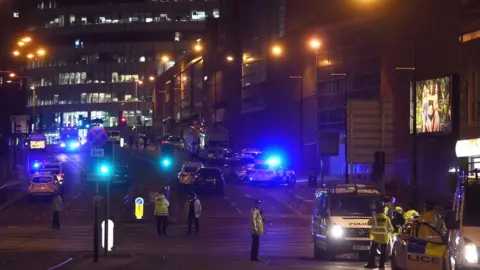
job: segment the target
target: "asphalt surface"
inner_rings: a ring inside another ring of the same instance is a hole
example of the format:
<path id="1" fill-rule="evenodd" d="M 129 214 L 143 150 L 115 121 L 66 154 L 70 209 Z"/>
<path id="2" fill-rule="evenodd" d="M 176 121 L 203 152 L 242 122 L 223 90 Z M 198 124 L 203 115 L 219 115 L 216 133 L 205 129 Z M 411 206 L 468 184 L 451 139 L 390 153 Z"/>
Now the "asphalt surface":
<path id="1" fill-rule="evenodd" d="M 140 220 L 134 219 L 131 201 L 124 202 L 129 189 L 119 186 L 111 186 L 109 216 L 115 223 L 114 251 L 106 259 L 101 252 L 99 263 L 93 264 L 91 256 L 93 245 L 93 201 L 94 185 L 83 185 L 80 176 L 82 171 L 90 171 L 95 168 L 96 160 L 90 157 L 88 151 L 67 154 L 45 153 L 41 155 L 54 157 L 65 162 L 65 191 L 63 195 L 65 207 L 61 214 L 61 230 L 51 230 L 52 214 L 50 200 L 31 202 L 21 195 L 25 192 L 26 180 L 3 192 L 8 192 L 5 201 L 10 201 L 10 207 L 0 207 L 0 269 L 191 269 L 362 269 L 364 263 L 357 260 L 354 255 L 340 258 L 333 262 L 319 262 L 313 260 L 313 246 L 311 238 L 310 217 L 312 212 L 314 190 L 299 183 L 296 187 L 273 187 L 242 184 L 226 184 L 224 196 L 203 195 L 199 197 L 203 207 L 199 236 L 187 236 L 186 220 L 182 210 L 186 196 L 175 187 L 175 176 L 186 157 L 184 153 L 178 152 L 173 155 L 174 167 L 168 174 L 160 170 L 160 156 L 156 153 L 117 148 L 115 152 L 115 160 L 129 165 L 134 183 L 139 187 L 133 197 L 143 197 L 145 201 L 144 217 Z M 159 237 L 156 233 L 153 214 L 152 194 L 167 185 L 171 185 L 171 214 L 167 237 Z M 265 232 L 261 239 L 260 250 L 261 262 L 249 262 L 251 238 L 249 230 L 249 214 L 254 199 L 262 199 L 262 209 L 266 219 Z M 104 220 L 105 201 L 99 205 L 99 219 Z M 99 188 L 102 195 L 105 189 Z"/>

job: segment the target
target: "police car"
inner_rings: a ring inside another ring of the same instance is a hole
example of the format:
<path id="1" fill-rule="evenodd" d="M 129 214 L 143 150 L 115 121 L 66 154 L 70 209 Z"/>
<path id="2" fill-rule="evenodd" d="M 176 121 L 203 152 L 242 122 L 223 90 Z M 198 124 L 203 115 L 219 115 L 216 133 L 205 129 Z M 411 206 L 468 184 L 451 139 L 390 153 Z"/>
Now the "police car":
<path id="1" fill-rule="evenodd" d="M 377 187 L 373 186 L 359 185 L 326 185 L 317 190 L 315 195 L 316 199 L 314 212 L 312 216 L 312 236 L 314 244 L 314 258 L 320 260 L 329 260 L 334 259 L 335 255 L 358 252 L 362 260 L 367 260 L 370 243 L 370 227 L 367 223 L 372 216 L 372 211 L 377 207 L 382 205 L 383 199 Z"/>
<path id="2" fill-rule="evenodd" d="M 203 163 L 201 162 L 185 162 L 180 171 L 178 175 L 178 180 L 179 184 L 185 185 L 189 185 L 193 183 L 195 179 L 195 175 L 198 170 L 199 169 L 204 167 Z"/>
<path id="3" fill-rule="evenodd" d="M 248 182 L 255 183 L 273 183 L 278 185 L 282 184 L 295 185 L 296 183 L 296 176 L 293 170 L 285 169 L 281 164 L 280 160 L 277 158 L 271 158 L 262 163 L 257 163 L 253 165 L 253 167 L 247 169 L 246 174 L 246 178 Z"/>
<path id="4" fill-rule="evenodd" d="M 58 161 L 46 161 L 48 162 L 43 162 L 38 170 L 39 173 L 48 173 L 54 175 L 59 184 L 63 184 L 64 176 L 64 167 L 62 162 Z"/>
<path id="5" fill-rule="evenodd" d="M 31 178 L 27 191 L 28 196 L 31 198 L 35 196 L 48 196 L 52 195 L 56 192 L 60 192 L 60 187 L 58 182 L 55 178 L 55 176 L 49 173 L 35 173 Z"/>
<path id="6" fill-rule="evenodd" d="M 391 264 L 392 270 L 435 270 L 452 269 L 450 256 L 448 250 L 448 240 L 442 233 L 427 223 L 415 221 L 406 223 L 403 227 L 400 234 L 397 236 L 393 245 Z M 426 226 L 432 234 L 427 237 L 419 237 L 419 230 L 420 226 Z"/>

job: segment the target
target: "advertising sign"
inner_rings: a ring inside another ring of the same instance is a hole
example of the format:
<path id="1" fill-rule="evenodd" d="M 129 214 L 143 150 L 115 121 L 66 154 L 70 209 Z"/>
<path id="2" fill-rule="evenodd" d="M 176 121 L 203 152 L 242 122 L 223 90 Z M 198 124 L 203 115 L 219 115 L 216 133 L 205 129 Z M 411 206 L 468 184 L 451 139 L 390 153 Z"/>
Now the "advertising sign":
<path id="1" fill-rule="evenodd" d="M 452 76 L 445 77 L 417 82 L 414 93 L 416 96 L 416 109 L 413 113 L 413 104 L 411 101 L 411 115 L 416 114 L 416 124 L 415 122 L 416 133 L 450 133 L 452 129 Z M 410 125 L 410 131 L 412 134 L 412 125 Z M 409 120 L 413 122 L 413 117 Z"/>

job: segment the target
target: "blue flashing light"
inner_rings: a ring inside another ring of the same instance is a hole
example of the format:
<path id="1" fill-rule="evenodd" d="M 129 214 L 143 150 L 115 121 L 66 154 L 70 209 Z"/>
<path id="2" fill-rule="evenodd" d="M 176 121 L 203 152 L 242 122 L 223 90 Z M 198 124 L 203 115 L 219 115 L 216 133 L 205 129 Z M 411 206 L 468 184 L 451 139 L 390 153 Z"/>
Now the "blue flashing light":
<path id="1" fill-rule="evenodd" d="M 36 161 L 33 165 L 34 168 L 39 168 L 40 166 L 41 165 L 37 162 Z"/>
<path id="2" fill-rule="evenodd" d="M 78 142 L 73 142 L 69 144 L 69 148 L 73 149 L 77 149 L 76 148 L 80 147 L 80 143 Z"/>
<path id="3" fill-rule="evenodd" d="M 270 165 L 271 166 L 279 166 L 281 163 L 281 159 L 277 157 L 271 157 L 266 160 L 266 164 Z"/>
<path id="4" fill-rule="evenodd" d="M 165 167 L 170 167 L 172 162 L 171 161 L 169 158 L 164 158 L 161 162 L 162 166 Z"/>
<path id="5" fill-rule="evenodd" d="M 62 142 L 61 144 L 60 142 L 60 147 L 63 148 L 67 147 L 66 146 L 66 144 Z"/>
<path id="6" fill-rule="evenodd" d="M 90 128 L 90 125 L 88 124 L 85 125 L 86 128 Z"/>
<path id="7" fill-rule="evenodd" d="M 106 165 L 102 165 L 100 168 L 101 173 L 105 174 L 109 172 L 109 169 Z"/>

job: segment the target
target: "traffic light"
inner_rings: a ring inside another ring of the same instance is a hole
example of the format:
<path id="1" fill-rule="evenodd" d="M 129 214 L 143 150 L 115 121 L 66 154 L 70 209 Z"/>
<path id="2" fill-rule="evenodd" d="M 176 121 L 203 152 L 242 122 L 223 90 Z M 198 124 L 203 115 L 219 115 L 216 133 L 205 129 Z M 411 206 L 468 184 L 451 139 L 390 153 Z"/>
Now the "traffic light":
<path id="1" fill-rule="evenodd" d="M 170 168 L 172 165 L 172 161 L 169 157 L 165 157 L 163 158 L 162 158 L 161 162 L 161 166 L 165 169 Z"/>
<path id="2" fill-rule="evenodd" d="M 99 169 L 99 173 L 103 175 L 106 175 L 110 173 L 110 167 L 108 165 L 104 164 L 100 165 Z"/>
<path id="3" fill-rule="evenodd" d="M 127 120 L 126 117 L 123 116 L 123 111 L 120 111 L 118 114 L 118 126 L 125 126 L 127 124 Z"/>

